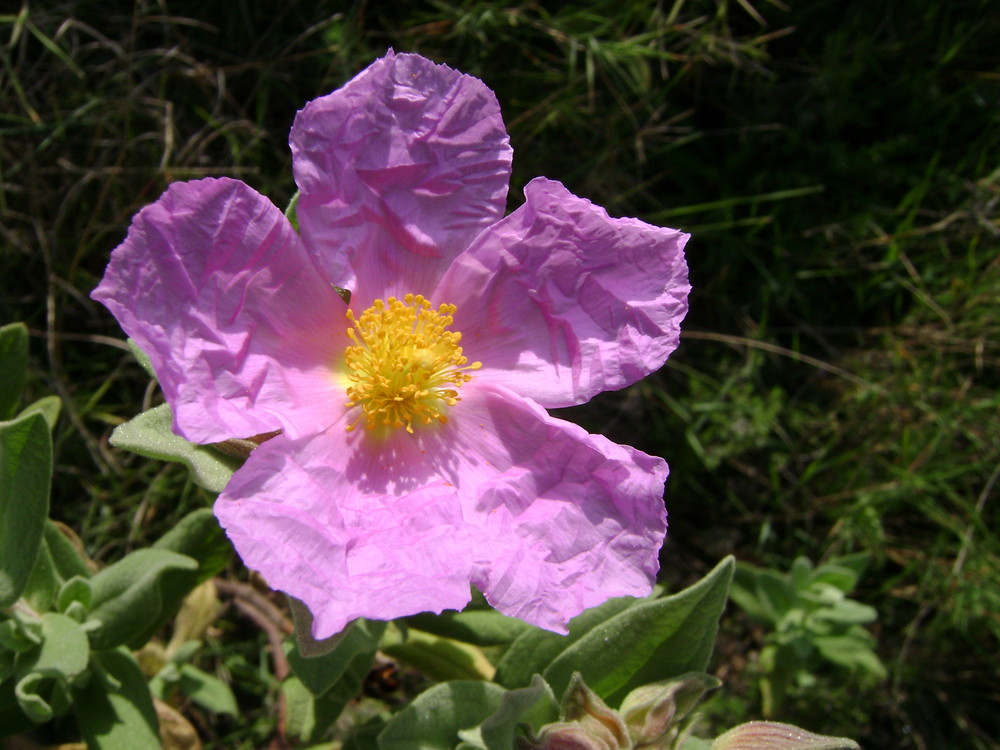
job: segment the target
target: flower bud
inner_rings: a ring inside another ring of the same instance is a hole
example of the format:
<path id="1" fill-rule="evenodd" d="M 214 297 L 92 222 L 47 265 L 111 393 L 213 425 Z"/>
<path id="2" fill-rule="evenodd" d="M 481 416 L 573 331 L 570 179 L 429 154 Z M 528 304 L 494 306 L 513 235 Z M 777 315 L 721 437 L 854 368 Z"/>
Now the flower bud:
<path id="1" fill-rule="evenodd" d="M 520 747 L 526 750 L 632 750 L 633 745 L 625 724 L 617 712 L 609 708 L 598 695 L 587 687 L 579 673 L 574 673 L 562 701 L 563 721 L 543 726 L 536 738 L 520 741 Z"/>
<path id="2" fill-rule="evenodd" d="M 652 745 L 671 745 L 661 741 L 670 737 L 676 737 L 680 729 L 680 724 L 701 699 L 706 691 L 715 688 L 720 681 L 704 673 L 689 673 L 672 680 L 646 685 L 634 690 L 626 696 L 619 710 L 637 747 Z"/>
<path id="3" fill-rule="evenodd" d="M 615 750 L 615 746 L 608 745 L 605 738 L 597 736 L 576 723 L 559 722 L 547 725 L 541 729 L 537 738 L 533 741 L 525 741 L 521 743 L 522 750 Z"/>
<path id="4" fill-rule="evenodd" d="M 743 724 L 732 729 L 714 740 L 710 750 L 860 750 L 859 744 L 849 739 L 817 735 L 792 725 L 775 722 L 757 721 Z"/>
<path id="5" fill-rule="evenodd" d="M 563 711 L 565 719 L 569 722 L 575 722 L 593 736 L 600 739 L 609 750 L 626 750 L 633 746 L 626 726 L 619 713 L 608 707 L 597 694 L 587 687 L 579 673 L 574 673 L 563 699 Z"/>

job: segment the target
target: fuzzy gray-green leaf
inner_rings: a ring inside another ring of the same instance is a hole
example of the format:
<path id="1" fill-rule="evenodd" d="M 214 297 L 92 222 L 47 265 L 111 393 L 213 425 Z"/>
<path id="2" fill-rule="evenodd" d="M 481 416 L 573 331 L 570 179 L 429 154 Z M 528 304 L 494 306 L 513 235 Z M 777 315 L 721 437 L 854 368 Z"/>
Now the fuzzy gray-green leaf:
<path id="1" fill-rule="evenodd" d="M 0 422 L 0 607 L 10 606 L 19 598 L 28 582 L 37 558 L 48 512 L 50 485 L 52 470 L 52 444 L 48 425 L 42 414 L 34 413 L 9 422 Z"/>
<path id="2" fill-rule="evenodd" d="M 163 404 L 138 415 L 129 421 L 115 428 L 110 439 L 112 445 L 152 458 L 183 463 L 189 468 L 192 478 L 196 483 L 213 492 L 221 492 L 240 463 L 237 459 L 223 454 L 209 447 L 193 444 L 172 432 L 172 413 L 168 404 Z"/>

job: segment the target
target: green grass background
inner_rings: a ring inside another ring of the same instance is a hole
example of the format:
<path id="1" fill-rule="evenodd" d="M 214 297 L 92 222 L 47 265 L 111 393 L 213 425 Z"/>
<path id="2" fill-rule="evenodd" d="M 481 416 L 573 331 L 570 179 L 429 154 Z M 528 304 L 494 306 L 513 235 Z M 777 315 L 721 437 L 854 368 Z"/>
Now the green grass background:
<path id="1" fill-rule="evenodd" d="M 87 298 L 134 213 L 172 182 L 209 175 L 238 176 L 283 206 L 294 192 L 286 133 L 303 103 L 338 86 L 387 49 L 416 51 L 481 78 L 498 93 L 515 151 L 512 207 L 528 179 L 542 173 L 617 214 L 688 229 L 693 294 L 682 345 L 662 371 L 631 388 L 567 412 L 590 429 L 667 458 L 673 469 L 666 496 L 672 529 L 661 557 L 665 582 L 688 584 L 725 554 L 786 570 L 792 558 L 868 550 L 873 559 L 857 596 L 881 613 L 874 631 L 891 678 L 880 685 L 831 669 L 779 717 L 823 733 L 851 735 L 870 748 L 989 748 L 1000 734 L 1000 545 L 997 532 L 1000 461 L 1000 242 L 1000 7 L 988 0 L 850 2 L 829 0 L 597 0 L 593 2 L 234 2 L 69 0 L 15 6 L 0 21 L 0 323 L 24 320 L 32 331 L 32 394 L 62 397 L 52 514 L 78 530 L 93 557 L 105 563 L 155 538 L 183 513 L 212 501 L 177 468 L 119 453 L 106 445 L 110 429 L 159 397 L 127 352 L 112 317 Z M 232 627 L 215 646 L 219 662 L 240 690 L 243 723 L 202 728 L 217 747 L 253 746 L 268 736 L 273 721 L 259 635 Z M 753 662 L 763 634 L 731 610 L 715 660 L 728 692 L 708 710 L 720 729 L 758 714 Z"/>

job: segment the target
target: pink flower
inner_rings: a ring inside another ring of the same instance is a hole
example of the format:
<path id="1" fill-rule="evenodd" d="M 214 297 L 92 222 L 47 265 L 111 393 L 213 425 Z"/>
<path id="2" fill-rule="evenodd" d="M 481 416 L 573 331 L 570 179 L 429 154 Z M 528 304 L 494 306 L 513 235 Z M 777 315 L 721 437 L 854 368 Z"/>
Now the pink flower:
<path id="1" fill-rule="evenodd" d="M 177 184 L 138 214 L 94 293 L 150 357 L 174 416 L 174 431 L 195 443 L 282 432 L 256 448 L 216 501 L 215 512 L 245 562 L 275 587 L 304 601 L 313 613 L 315 638 L 330 636 L 356 617 L 388 618 L 465 606 L 473 583 L 499 611 L 561 633 L 572 616 L 613 596 L 649 594 L 666 528 L 662 494 L 666 463 L 551 416 L 544 409 L 583 403 L 600 391 L 623 388 L 659 368 L 677 345 L 689 290 L 682 250 L 688 235 L 630 219 L 615 219 L 554 181 L 538 178 L 526 186 L 526 203 L 504 218 L 511 152 L 495 96 L 482 82 L 417 56 L 386 54 L 339 90 L 309 103 L 297 116 L 291 134 L 301 236 L 271 202 L 240 181 L 218 178 Z M 334 287 L 351 290 L 349 306 Z"/>

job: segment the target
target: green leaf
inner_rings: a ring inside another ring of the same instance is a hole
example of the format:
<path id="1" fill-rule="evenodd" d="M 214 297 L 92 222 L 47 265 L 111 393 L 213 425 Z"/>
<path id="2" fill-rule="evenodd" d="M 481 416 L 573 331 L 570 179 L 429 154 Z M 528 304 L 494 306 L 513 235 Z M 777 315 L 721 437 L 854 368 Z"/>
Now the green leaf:
<path id="1" fill-rule="evenodd" d="M 63 582 L 60 578 L 46 537 L 43 533 L 42 540 L 31 576 L 22 594 L 26 602 L 36 611 L 48 611 L 55 607 L 58 592 Z"/>
<path id="2" fill-rule="evenodd" d="M 26 652 L 41 646 L 43 641 L 42 622 L 37 616 L 16 609 L 11 613 L 11 617 L 0 622 L 0 655 L 10 651 L 18 654 Z"/>
<path id="3" fill-rule="evenodd" d="M 50 432 L 43 416 L 36 413 L 8 422 L 0 422 L 0 607 L 10 606 L 20 597 L 28 582 L 37 558 L 48 512 L 50 485 L 52 470 L 52 448 Z"/>
<path id="4" fill-rule="evenodd" d="M 92 575 L 90 568 L 78 549 L 67 535 L 76 536 L 67 529 L 65 533 L 56 522 L 48 520 L 45 527 L 43 541 L 51 558 L 54 570 L 60 584 L 76 576 L 88 578 Z"/>
<path id="5" fill-rule="evenodd" d="M 216 677 L 205 672 L 190 664 L 181 664 L 179 668 L 180 673 L 179 686 L 182 693 L 204 708 L 215 713 L 238 716 L 238 709 L 234 694 L 228 684 Z"/>
<path id="6" fill-rule="evenodd" d="M 769 570 L 757 570 L 754 582 L 754 593 L 761 609 L 764 613 L 764 620 L 776 626 L 790 611 L 801 606 L 796 589 L 787 577 L 779 575 Z"/>
<path id="7" fill-rule="evenodd" d="M 830 559 L 825 567 L 832 565 L 838 568 L 845 568 L 853 573 L 856 582 L 862 576 L 871 560 L 871 553 L 865 551 L 838 556 Z"/>
<path id="8" fill-rule="evenodd" d="M 294 635 L 298 652 L 305 658 L 315 658 L 332 652 L 350 633 L 351 623 L 338 633 L 318 641 L 312 637 L 313 617 L 307 606 L 300 600 L 294 597 L 286 595 L 294 625 Z"/>
<path id="9" fill-rule="evenodd" d="M 512 690 L 505 694 L 500 705 L 495 712 L 485 719 L 479 729 L 479 734 L 488 750 L 508 750 L 513 747 L 520 725 L 526 723 L 536 731 L 546 724 L 558 721 L 560 712 L 559 703 L 548 684 L 539 675 L 535 675 L 528 687 Z"/>
<path id="10" fill-rule="evenodd" d="M 47 520 L 33 571 L 22 595 L 32 608 L 38 611 L 47 611 L 57 607 L 57 599 L 59 591 L 66 581 L 76 576 L 88 579 L 91 572 L 73 544 L 53 521 Z"/>
<path id="11" fill-rule="evenodd" d="M 363 682 L 370 670 L 375 654 L 374 649 L 368 652 L 359 653 L 352 659 L 348 668 L 334 685 L 321 696 L 316 696 L 294 675 L 281 684 L 288 706 L 287 727 L 299 737 L 307 741 L 315 741 L 321 738 L 332 725 L 349 702 L 357 698 L 361 691 Z"/>
<path id="12" fill-rule="evenodd" d="M 611 618 L 644 601 L 631 597 L 612 598 L 597 607 L 584 611 L 570 622 L 568 635 L 564 636 L 530 626 L 514 641 L 498 663 L 494 681 L 508 688 L 517 688 L 527 686 L 535 673 L 540 674 L 568 647 L 583 637 L 594 628 Z"/>
<path id="13" fill-rule="evenodd" d="M 26 416 L 30 414 L 39 413 L 44 417 L 48 425 L 50 431 L 55 428 L 61 409 L 61 401 L 58 396 L 51 395 L 42 398 L 29 405 L 18 414 L 18 418 Z"/>
<path id="14" fill-rule="evenodd" d="M 156 374 L 149 357 L 138 345 L 132 338 L 127 338 L 127 344 L 132 354 L 143 369 L 152 379 L 157 380 Z"/>
<path id="15" fill-rule="evenodd" d="M 814 569 L 813 562 L 804 556 L 799 556 L 793 562 L 790 574 L 790 579 L 795 591 L 804 590 L 810 583 L 813 577 Z"/>
<path id="16" fill-rule="evenodd" d="M 163 404 L 138 415 L 131 420 L 115 428 L 110 439 L 111 444 L 151 458 L 182 463 L 188 467 L 194 482 L 213 492 L 221 492 L 241 462 L 209 447 L 189 443 L 172 431 L 172 413 L 168 404 Z"/>
<path id="17" fill-rule="evenodd" d="M 149 548 L 138 550 L 99 572 L 92 579 L 93 603 L 89 620 L 101 623 L 90 634 L 91 645 L 96 649 L 111 648 L 125 643 L 137 649 L 173 614 L 187 593 L 197 584 L 197 562 L 191 558 L 166 550 Z"/>
<path id="18" fill-rule="evenodd" d="M 374 650 L 356 655 L 340 679 L 324 694 L 323 698 L 337 699 L 345 704 L 355 699 L 360 695 L 364 682 L 371 671 L 376 652 Z"/>
<path id="19" fill-rule="evenodd" d="M 762 622 L 769 622 L 772 614 L 771 610 L 766 608 L 758 597 L 757 588 L 757 577 L 760 569 L 746 563 L 738 562 L 736 566 L 730 592 L 731 599 L 745 612 L 753 619 Z"/>
<path id="20" fill-rule="evenodd" d="M 222 570 L 232 558 L 233 552 L 231 544 L 215 517 L 211 509 L 203 508 L 194 511 L 185 516 L 169 531 L 152 545 L 153 548 L 167 550 L 193 558 L 199 563 L 199 570 L 196 582 L 199 584 L 212 577 Z"/>
<path id="21" fill-rule="evenodd" d="M 0 327 L 0 420 L 10 419 L 17 411 L 17 407 L 20 402 L 27 374 L 28 340 L 27 327 L 22 323 L 14 323 Z"/>
<path id="22" fill-rule="evenodd" d="M 478 681 L 455 681 L 436 685 L 423 693 L 391 719 L 377 737 L 380 750 L 453 750 L 460 738 L 458 732 L 479 726 L 484 720 L 499 709 L 506 691 L 497 684 Z"/>
<path id="23" fill-rule="evenodd" d="M 69 690 L 87 670 L 90 654 L 88 639 L 78 622 L 64 615 L 50 612 L 42 615 L 41 626 L 42 643 L 37 648 L 19 655 L 15 665 L 15 676 L 18 681 L 14 690 L 21 708 L 35 722 L 43 722 L 66 711 L 69 707 L 70 699 Z"/>
<path id="24" fill-rule="evenodd" d="M 468 610 L 461 612 L 446 611 L 439 615 L 425 613 L 406 618 L 406 623 L 413 628 L 436 635 L 455 640 L 480 646 L 503 645 L 510 643 L 527 630 L 531 630 L 532 626 L 520 620 L 500 614 L 494 610 Z"/>
<path id="25" fill-rule="evenodd" d="M 297 190 L 290 200 L 284 212 L 284 215 L 288 220 L 297 233 L 299 229 L 297 217 L 297 207 L 300 197 L 300 192 Z"/>
<path id="26" fill-rule="evenodd" d="M 644 600 L 606 621 L 566 648 L 542 673 L 557 695 L 567 687 L 573 672 L 579 672 L 588 686 L 611 705 L 618 705 L 627 693 L 639 686 L 692 672 L 705 672 L 711 655 L 719 620 L 726 603 L 734 566 L 733 557 L 727 557 L 703 579 L 677 594 L 651 601 Z"/>
<path id="27" fill-rule="evenodd" d="M 56 702 L 53 696 L 55 681 L 43 675 L 36 673 L 28 673 L 17 682 L 14 690 L 20 709 L 28 718 L 37 723 L 47 722 L 58 714 Z"/>
<path id="28" fill-rule="evenodd" d="M 75 603 L 82 604 L 85 610 L 89 611 L 90 605 L 92 601 L 92 592 L 90 582 L 88 578 L 80 576 L 74 576 L 63 584 L 57 596 L 56 602 L 56 606 L 59 612 L 65 613 L 70 606 Z"/>
<path id="29" fill-rule="evenodd" d="M 382 650 L 391 656 L 415 668 L 432 679 L 440 681 L 449 680 L 474 679 L 489 680 L 495 675 L 495 668 L 478 647 L 468 644 L 436 636 L 413 629 L 407 629 L 405 634 L 401 634 L 397 626 L 390 630 L 390 636 L 383 640 Z"/>
<path id="30" fill-rule="evenodd" d="M 774 624 L 778 624 L 791 611 L 801 606 L 798 593 L 793 584 L 789 581 L 787 576 L 780 576 L 768 570 L 759 571 L 756 581 L 756 592 L 759 600 L 767 613 L 768 620 Z"/>
<path id="31" fill-rule="evenodd" d="M 872 637 L 860 627 L 855 631 L 839 636 L 821 636 L 813 639 L 813 644 L 819 652 L 826 660 L 848 669 L 858 669 L 869 673 L 880 679 L 884 679 L 887 675 L 886 669 L 875 653 L 872 648 Z"/>
<path id="32" fill-rule="evenodd" d="M 317 698 L 302 682 L 298 677 L 292 675 L 282 683 L 281 690 L 285 706 L 285 731 L 291 735 L 307 742 L 313 741 L 313 737 L 322 731 L 322 717 L 317 717 Z"/>
<path id="33" fill-rule="evenodd" d="M 844 625 L 858 624 L 874 622 L 877 618 L 877 611 L 872 607 L 850 599 L 844 599 L 833 604 L 822 608 L 813 613 L 812 617 L 816 619 Z"/>
<path id="34" fill-rule="evenodd" d="M 78 622 L 64 615 L 50 612 L 42 615 L 42 632 L 43 640 L 40 647 L 18 659 L 16 675 L 20 678 L 33 673 L 43 677 L 53 678 L 70 683 L 86 671 L 90 656 L 89 640 Z"/>
<path id="35" fill-rule="evenodd" d="M 321 696 L 340 680 L 356 657 L 363 654 L 373 655 L 386 628 L 386 622 L 360 619 L 350 624 L 333 650 L 321 655 L 310 657 L 303 656 L 296 645 L 290 642 L 287 644 L 289 664 L 304 686 L 315 696 Z"/>
<path id="36" fill-rule="evenodd" d="M 281 689 L 285 700 L 286 710 L 285 725 L 286 731 L 305 742 L 316 742 L 323 736 L 340 715 L 347 701 L 331 693 L 318 697 L 312 694 L 297 677 L 291 676 L 282 683 Z"/>
<path id="37" fill-rule="evenodd" d="M 127 650 L 118 649 L 95 654 L 95 660 L 111 679 L 103 681 L 94 679 L 86 688 L 75 691 L 73 705 L 78 724 L 89 749 L 94 750 L 161 750 L 159 727 L 151 696 L 139 666 Z M 116 690 L 108 690 L 108 684 L 119 684 Z"/>
<path id="38" fill-rule="evenodd" d="M 344 741 L 342 750 L 379 750 L 377 737 L 384 727 L 386 722 L 381 716 L 374 716 L 360 726 L 354 728 Z"/>
<path id="39" fill-rule="evenodd" d="M 813 585 L 820 583 L 835 587 L 844 594 L 850 593 L 856 585 L 858 580 L 858 574 L 852 569 L 833 564 L 825 564 L 816 569 L 812 574 L 810 582 Z"/>

